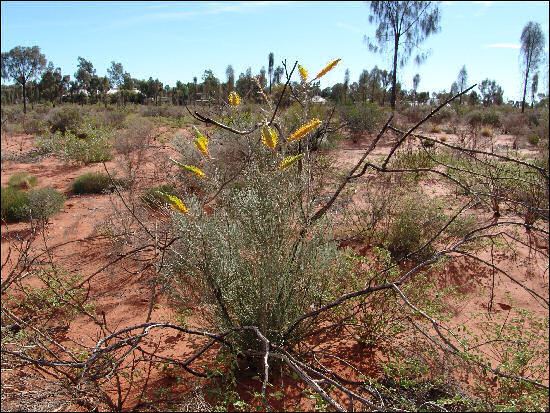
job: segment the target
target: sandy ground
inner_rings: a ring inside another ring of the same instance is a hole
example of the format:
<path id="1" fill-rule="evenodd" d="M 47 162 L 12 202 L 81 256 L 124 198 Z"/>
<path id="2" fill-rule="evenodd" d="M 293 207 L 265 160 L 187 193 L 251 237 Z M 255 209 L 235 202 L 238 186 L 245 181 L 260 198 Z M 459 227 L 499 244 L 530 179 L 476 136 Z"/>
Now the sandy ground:
<path id="1" fill-rule="evenodd" d="M 51 218 L 45 238 L 36 241 L 36 249 L 43 249 L 45 243 L 50 246 L 68 243 L 54 250 L 54 259 L 62 267 L 86 277 L 96 272 L 119 255 L 107 237 L 100 236 L 113 217 L 113 206 L 122 207 L 115 194 L 75 196 L 70 193 L 71 182 L 78 176 L 89 171 L 104 171 L 101 164 L 82 166 L 68 165 L 56 157 L 48 156 L 36 162 L 27 163 L 10 160 L 3 161 L 1 181 L 3 187 L 14 173 L 24 171 L 38 177 L 38 187 L 52 186 L 68 196 L 63 210 Z M 151 272 L 132 260 L 122 260 L 93 276 L 87 286 L 97 313 L 104 314 L 110 328 L 118 329 L 144 322 L 151 295 Z M 456 286 L 467 295 L 460 305 L 454 307 L 454 317 L 450 324 L 468 323 L 471 315 L 486 309 L 493 276 L 491 270 L 470 259 L 461 258 L 447 263 L 439 273 L 437 282 L 441 287 Z M 518 254 L 513 257 L 500 252 L 493 258 L 495 264 L 506 269 L 516 280 L 548 298 L 548 266 L 546 257 L 516 243 Z M 545 314 L 544 308 L 537 304 L 531 295 L 507 277 L 496 273 L 493 299 L 495 311 L 508 312 L 511 306 L 528 309 L 537 314 Z M 348 339 L 328 333 L 313 344 L 319 349 L 330 348 L 362 370 L 375 375 L 380 373 L 375 360 L 381 358 L 371 350 L 357 347 Z M 174 150 L 157 142 L 151 142 L 154 146 L 145 150 L 136 188 L 140 189 L 161 183 L 174 171 L 169 163 L 161 163 L 158 159 L 174 156 Z M 153 341 L 158 343 L 158 354 L 177 356 L 181 359 L 195 351 L 205 341 L 190 339 L 172 331 L 163 331 L 152 334 Z M 5 373 L 13 379 L 12 389 L 4 389 L 3 400 L 7 405 L 6 411 L 23 407 L 34 400 L 27 389 L 34 384 L 18 372 L 13 371 Z M 342 142 L 330 154 L 337 168 L 346 171 L 359 159 L 373 137 L 366 136 L 355 144 L 349 141 Z M 88 317 L 78 316 L 63 334 L 64 341 L 89 345 L 96 342 L 99 329 Z M 33 137 L 26 135 L 2 137 L 2 157 L 25 154 L 33 149 Z M 187 373 L 177 372 L 185 379 L 183 384 L 172 377 L 155 372 L 151 379 L 150 392 L 161 387 L 171 386 L 175 389 L 191 389 L 198 382 Z M 28 223 L 2 225 L 2 257 L 6 257 L 9 249 L 28 231 Z M 303 408 L 312 408 L 312 401 L 304 400 L 300 391 L 291 380 L 280 378 L 288 394 L 282 407 L 289 408 L 299 405 Z M 175 322 L 175 315 L 166 298 L 161 296 L 152 310 L 151 320 Z M 34 408 L 41 407 L 47 410 L 78 408 L 66 400 L 46 400 L 36 397 Z M 449 210 L 456 206 L 456 201 L 444 186 L 424 184 L 427 193 L 439 196 L 449 196 Z M 495 136 L 493 144 L 505 154 L 512 148 L 513 138 L 507 135 Z M 386 154 L 396 135 L 389 135 L 371 155 L 371 159 L 378 159 Z M 350 378 L 358 378 L 351 369 L 336 360 L 323 359 L 328 365 Z M 123 156 L 117 155 L 115 159 L 105 163 L 110 172 L 123 173 Z M 188 405 L 198 409 L 209 405 L 205 400 L 200 404 L 195 397 Z M 456 142 L 458 137 L 437 133 L 438 140 L 443 135 L 449 144 Z M 483 251 L 479 257 L 491 261 L 490 251 Z M 532 156 L 533 150 L 523 148 L 521 155 Z M 190 317 L 189 324 L 200 326 L 200 321 Z M 548 253 L 548 245 L 541 244 L 542 248 Z M 133 394 L 128 401 L 128 406 L 132 406 Z M 180 131 L 189 136 L 189 131 Z"/>

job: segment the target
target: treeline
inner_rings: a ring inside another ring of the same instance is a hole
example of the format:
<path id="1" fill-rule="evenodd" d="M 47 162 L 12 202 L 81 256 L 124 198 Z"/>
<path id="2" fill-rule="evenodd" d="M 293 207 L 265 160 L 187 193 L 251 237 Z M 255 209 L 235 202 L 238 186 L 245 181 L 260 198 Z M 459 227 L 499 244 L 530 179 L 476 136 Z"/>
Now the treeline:
<path id="1" fill-rule="evenodd" d="M 191 102 L 204 102 L 219 103 L 226 99 L 230 91 L 235 91 L 249 102 L 262 102 L 262 93 L 280 93 L 286 78 L 285 68 L 281 66 L 274 67 L 274 54 L 269 52 L 267 72 L 263 66 L 258 74 L 253 74 L 250 67 L 236 79 L 233 67 L 227 65 L 225 81 L 218 79 L 211 70 L 205 70 L 201 78 L 194 77 L 192 82 L 177 81 L 175 86 L 166 85 L 157 79 L 136 79 L 119 63 L 113 61 L 104 76 L 99 76 L 91 61 L 78 57 L 77 71 L 73 75 L 63 74 L 60 68 L 47 61 L 37 45 L 31 48 L 17 47 L 6 53 L 2 53 L 2 78 L 15 80 L 14 85 L 1 85 L 1 104 L 15 104 L 23 102 L 25 111 L 27 102 L 31 104 L 49 102 L 53 105 L 64 102 L 83 104 L 164 104 L 182 105 Z M 384 106 L 388 105 L 392 86 L 392 72 L 375 67 L 371 70 L 363 70 L 357 81 L 351 83 L 348 69 L 342 82 L 321 90 L 317 81 L 311 85 L 315 94 L 339 104 L 358 102 L 369 102 Z M 397 102 L 413 105 L 442 102 L 467 87 L 467 72 L 464 66 L 449 91 L 431 92 L 418 90 L 421 79 L 418 74 L 413 77 L 413 89 L 405 90 L 398 81 L 396 85 Z M 474 90 L 460 99 L 460 104 L 491 106 L 503 104 L 503 90 L 494 80 L 486 79 L 478 85 L 478 91 Z M 533 88 L 532 103 L 535 98 L 535 88 Z"/>

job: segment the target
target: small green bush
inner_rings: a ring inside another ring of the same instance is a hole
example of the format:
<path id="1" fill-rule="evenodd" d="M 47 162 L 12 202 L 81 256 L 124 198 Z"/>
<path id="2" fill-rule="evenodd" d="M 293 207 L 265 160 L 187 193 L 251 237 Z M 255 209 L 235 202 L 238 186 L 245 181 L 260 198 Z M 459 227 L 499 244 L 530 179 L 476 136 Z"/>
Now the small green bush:
<path id="1" fill-rule="evenodd" d="M 530 135 L 528 139 L 528 142 L 532 145 L 537 146 L 540 140 L 539 136 L 537 135 Z"/>
<path id="2" fill-rule="evenodd" d="M 18 189 L 13 187 L 3 187 L 1 190 L 1 220 L 8 222 L 13 222 L 22 220 L 28 218 L 29 206 L 29 200 L 27 192 Z"/>
<path id="3" fill-rule="evenodd" d="M 48 130 L 47 123 L 42 119 L 35 117 L 29 117 L 24 119 L 22 124 L 23 130 L 26 134 L 33 135 L 39 134 L 43 133 Z"/>
<path id="4" fill-rule="evenodd" d="M 374 103 L 367 102 L 365 103 L 361 103 L 342 106 L 340 109 L 341 118 L 346 122 L 353 136 L 366 132 L 373 133 L 377 128 L 382 118 L 382 110 Z"/>
<path id="5" fill-rule="evenodd" d="M 53 188 L 49 187 L 31 190 L 28 194 L 30 215 L 34 219 L 46 220 L 54 214 L 60 211 L 63 206 L 65 200 L 65 196 Z"/>
<path id="6" fill-rule="evenodd" d="M 86 173 L 76 178 L 72 185 L 72 192 L 75 194 L 99 194 L 113 190 L 113 183 L 107 174 L 100 173 Z M 113 178 L 115 184 L 117 185 L 124 186 L 124 181 Z"/>
<path id="7" fill-rule="evenodd" d="M 27 190 L 36 185 L 37 181 L 36 177 L 26 172 L 17 172 L 10 177 L 8 181 L 8 186 L 18 189 L 22 189 Z"/>
<path id="8" fill-rule="evenodd" d="M 87 125 L 79 129 L 79 135 L 69 131 L 62 133 L 58 131 L 45 138 L 37 139 L 37 146 L 43 151 L 56 153 L 67 161 L 86 164 L 101 162 L 111 160 L 113 156 L 111 152 L 111 145 L 112 133 L 105 129 L 95 129 L 91 125 Z"/>
<path id="9" fill-rule="evenodd" d="M 490 110 L 492 111 L 473 110 L 475 111 L 470 112 L 467 118 L 467 121 L 469 125 L 476 128 L 483 126 L 491 126 L 495 128 L 498 128 L 502 126 L 502 121 L 500 113 Z"/>
<path id="10" fill-rule="evenodd" d="M 68 131 L 77 132 L 79 128 L 83 121 L 83 118 L 80 111 L 77 107 L 69 106 L 64 106 L 56 109 L 51 112 L 48 118 L 48 123 L 50 127 L 50 131 L 54 133 L 58 131 L 64 133 Z"/>
<path id="11" fill-rule="evenodd" d="M 405 195 L 400 201 L 394 213 L 383 242 L 384 247 L 390 251 L 392 256 L 396 259 L 400 259 L 416 251 L 427 243 L 430 239 L 444 224 L 446 220 L 445 215 L 432 199 L 421 193 L 418 192 Z M 421 251 L 416 253 L 412 258 L 421 260 L 430 256 L 433 252 L 433 246 L 429 245 Z"/>

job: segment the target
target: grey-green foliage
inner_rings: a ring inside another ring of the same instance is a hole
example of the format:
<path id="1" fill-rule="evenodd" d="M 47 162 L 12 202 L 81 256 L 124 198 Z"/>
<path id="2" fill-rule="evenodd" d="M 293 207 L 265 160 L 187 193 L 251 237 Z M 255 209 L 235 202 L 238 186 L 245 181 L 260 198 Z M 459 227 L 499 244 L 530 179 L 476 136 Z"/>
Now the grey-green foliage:
<path id="1" fill-rule="evenodd" d="M 229 191 L 223 193 L 213 213 L 206 215 L 198 205 L 192 205 L 190 215 L 175 214 L 174 224 L 180 239 L 175 246 L 176 254 L 168 281 L 175 287 L 172 291 L 197 291 L 203 305 L 210 309 L 213 326 L 220 330 L 243 326 L 257 326 L 269 340 L 281 343 L 281 334 L 290 323 L 311 309 L 324 303 L 331 295 L 332 282 L 343 268 L 339 259 L 340 254 L 335 243 L 330 241 L 330 232 L 324 223 L 312 229 L 305 237 L 300 237 L 301 210 L 299 205 L 301 194 L 300 182 L 288 171 L 262 170 L 256 165 L 251 165 L 238 184 Z M 236 336 L 235 344 L 239 347 L 262 349 L 261 345 L 251 333 L 244 332 Z"/>
<path id="2" fill-rule="evenodd" d="M 53 188 L 49 187 L 38 189 L 29 191 L 28 195 L 30 215 L 33 219 L 46 220 L 55 213 L 59 212 L 63 205 L 65 200 L 65 196 Z"/>
<path id="3" fill-rule="evenodd" d="M 38 140 L 37 144 L 41 149 L 56 153 L 66 161 L 71 162 L 87 164 L 105 161 L 112 159 L 111 146 L 112 148 L 112 132 L 107 129 L 101 128 L 96 128 L 89 124 L 81 127 L 78 135 L 70 131 L 63 133 L 59 131 Z"/>

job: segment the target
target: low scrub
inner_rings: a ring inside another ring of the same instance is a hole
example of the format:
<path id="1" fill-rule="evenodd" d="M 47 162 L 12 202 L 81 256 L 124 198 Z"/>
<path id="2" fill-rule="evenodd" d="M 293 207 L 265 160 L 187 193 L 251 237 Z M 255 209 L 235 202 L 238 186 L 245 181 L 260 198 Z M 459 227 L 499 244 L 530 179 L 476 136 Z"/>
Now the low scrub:
<path id="1" fill-rule="evenodd" d="M 2 221 L 13 222 L 24 220 L 28 217 L 29 201 L 27 192 L 18 189 L 13 187 L 3 187 L 1 190 L 1 217 Z"/>
<path id="2" fill-rule="evenodd" d="M 27 190 L 35 186 L 37 182 L 37 178 L 34 176 L 26 172 L 17 172 L 10 177 L 8 181 L 8 186 L 18 189 L 22 189 Z"/>
<path id="3" fill-rule="evenodd" d="M 105 129 L 95 129 L 89 125 L 79 130 L 82 137 L 70 131 L 63 133 L 58 131 L 43 139 L 39 139 L 37 144 L 41 149 L 58 154 L 66 161 L 71 162 L 86 164 L 108 161 L 112 159 L 111 147 L 112 133 Z"/>
<path id="4" fill-rule="evenodd" d="M 72 184 L 72 192 L 75 194 L 100 194 L 114 190 L 114 185 L 124 186 L 124 182 L 121 180 L 113 178 L 113 181 L 107 174 L 90 172 L 77 177 Z"/>
<path id="5" fill-rule="evenodd" d="M 1 210 L 2 220 L 9 222 L 21 221 L 31 219 L 47 220 L 51 216 L 61 210 L 65 200 L 65 196 L 53 188 L 48 187 L 44 188 L 31 190 L 27 192 L 11 187 L 7 187 L 1 189 Z"/>
<path id="6" fill-rule="evenodd" d="M 343 119 L 352 133 L 358 133 L 367 132 L 371 133 L 377 131 L 383 115 L 382 110 L 374 103 L 367 102 L 365 103 L 361 103 L 342 106 L 340 109 L 340 113 Z"/>
<path id="7" fill-rule="evenodd" d="M 54 109 L 49 115 L 47 121 L 52 133 L 58 132 L 64 133 L 69 131 L 76 133 L 83 122 L 83 117 L 80 111 L 80 109 L 74 106 L 64 106 Z"/>

